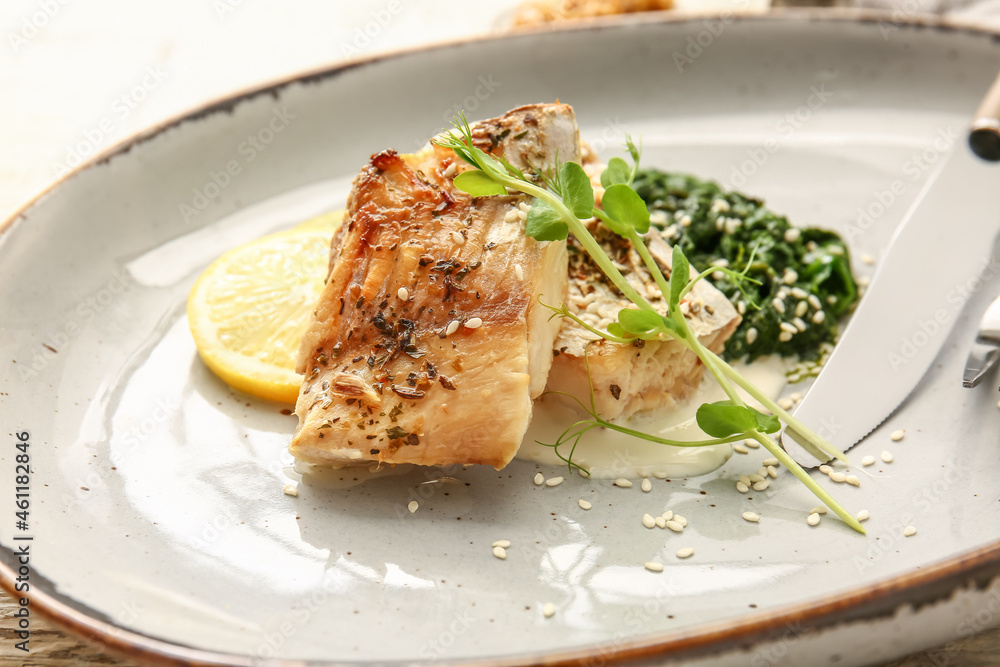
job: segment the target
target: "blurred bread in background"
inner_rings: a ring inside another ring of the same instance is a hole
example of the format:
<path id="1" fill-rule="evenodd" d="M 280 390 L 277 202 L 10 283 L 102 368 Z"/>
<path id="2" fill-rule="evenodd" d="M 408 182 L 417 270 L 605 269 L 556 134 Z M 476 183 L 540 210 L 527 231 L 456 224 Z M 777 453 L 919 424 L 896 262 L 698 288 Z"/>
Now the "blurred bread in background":
<path id="1" fill-rule="evenodd" d="M 674 5 L 673 0 L 532 0 L 521 5 L 516 11 L 513 22 L 515 27 L 529 27 L 557 21 L 599 17 L 619 14 L 672 9 Z"/>

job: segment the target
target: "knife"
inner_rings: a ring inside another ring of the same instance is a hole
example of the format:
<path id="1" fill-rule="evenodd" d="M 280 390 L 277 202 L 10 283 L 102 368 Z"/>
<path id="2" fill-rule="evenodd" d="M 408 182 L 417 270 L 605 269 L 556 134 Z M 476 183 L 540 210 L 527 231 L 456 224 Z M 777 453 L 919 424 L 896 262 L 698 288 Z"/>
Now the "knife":
<path id="1" fill-rule="evenodd" d="M 906 398 L 926 372 L 948 336 L 980 275 L 986 270 L 997 271 L 997 258 L 992 256 L 1000 218 L 1000 171 L 977 158 L 969 146 L 959 144 L 943 159 L 899 225 L 869 287 L 821 373 L 793 415 L 840 450 L 847 451 L 883 422 Z M 794 429 L 788 428 L 780 435 L 783 448 L 803 467 L 813 467 L 821 463 L 796 442 Z"/>
<path id="2" fill-rule="evenodd" d="M 969 388 L 976 387 L 1000 359 L 1000 296 L 992 302 L 982 317 L 975 341 L 969 354 L 963 376 L 963 386 Z"/>

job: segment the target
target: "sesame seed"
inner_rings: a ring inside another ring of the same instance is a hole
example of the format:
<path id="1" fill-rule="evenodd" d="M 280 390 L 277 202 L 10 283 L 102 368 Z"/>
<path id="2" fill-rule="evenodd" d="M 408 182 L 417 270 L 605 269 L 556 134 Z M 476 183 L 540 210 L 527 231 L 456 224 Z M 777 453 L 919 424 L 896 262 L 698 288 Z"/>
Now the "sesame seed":
<path id="1" fill-rule="evenodd" d="M 862 458 L 862 466 L 869 466 L 874 464 L 876 460 L 874 456 L 868 455 Z"/>
<path id="2" fill-rule="evenodd" d="M 740 315 L 744 315 L 746 311 L 746 303 L 742 300 L 737 302 L 737 311 L 738 311 Z"/>
<path id="3" fill-rule="evenodd" d="M 769 457 L 762 462 L 762 466 L 776 466 L 781 465 L 777 458 Z"/>
<path id="4" fill-rule="evenodd" d="M 866 509 L 862 509 L 864 510 L 859 511 L 856 517 L 859 522 L 866 521 L 870 516 L 870 512 Z"/>
<path id="5" fill-rule="evenodd" d="M 517 205 L 521 212 L 527 213 L 529 212 L 531 207 L 525 202 L 521 202 Z"/>
<path id="6" fill-rule="evenodd" d="M 767 477 L 768 473 L 766 467 L 762 467 L 757 470 L 756 474 L 760 476 L 762 479 Z"/>
<path id="7" fill-rule="evenodd" d="M 797 304 L 795 310 L 795 314 L 798 319 L 805 315 L 810 305 L 804 300 L 800 300 Z"/>
<path id="8" fill-rule="evenodd" d="M 783 397 L 784 398 L 779 399 L 778 404 L 783 410 L 789 410 L 794 407 L 794 403 L 791 399 Z"/>
<path id="9" fill-rule="evenodd" d="M 551 618 L 556 612 L 556 606 L 552 603 L 544 603 L 542 610 L 543 616 L 546 618 Z"/>
<path id="10" fill-rule="evenodd" d="M 763 491 L 767 489 L 770 485 L 770 481 L 765 479 L 761 481 L 754 484 L 752 488 L 756 491 Z"/>
<path id="11" fill-rule="evenodd" d="M 515 264 L 514 268 L 515 270 L 515 274 L 518 280 L 524 280 L 524 275 L 523 270 L 520 264 Z"/>
<path id="12" fill-rule="evenodd" d="M 680 524 L 682 527 L 686 527 L 688 524 L 688 522 L 684 516 L 677 514 L 673 514 L 673 520 Z"/>
<path id="13" fill-rule="evenodd" d="M 465 241 L 465 237 L 457 231 L 451 231 L 451 237 L 453 242 L 459 245 L 464 245 Z"/>
<path id="14" fill-rule="evenodd" d="M 820 522 L 821 516 L 817 513 L 810 513 L 807 518 L 807 523 L 811 526 L 817 526 Z"/>
<path id="15" fill-rule="evenodd" d="M 451 178 L 455 176 L 457 172 L 458 168 L 458 163 L 452 162 L 442 173 L 445 178 Z"/>
<path id="16" fill-rule="evenodd" d="M 672 510 L 667 510 L 660 516 L 666 521 L 668 521 L 674 518 L 674 514 Z"/>
<path id="17" fill-rule="evenodd" d="M 780 342 L 787 342 L 791 341 L 793 334 L 787 331 L 782 331 L 778 337 Z"/>
<path id="18" fill-rule="evenodd" d="M 286 484 L 283 489 L 283 494 L 294 497 L 298 496 L 297 486 L 293 484 Z"/>
<path id="19" fill-rule="evenodd" d="M 821 473 L 829 475 L 833 472 L 832 468 L 828 465 L 825 464 L 820 466 L 818 468 Z"/>
<path id="20" fill-rule="evenodd" d="M 827 303 L 832 305 L 837 303 L 837 299 L 836 297 L 831 295 L 827 297 Z"/>
<path id="21" fill-rule="evenodd" d="M 779 326 L 781 330 L 793 334 L 797 333 L 799 330 L 795 324 L 788 322 L 779 322 Z"/>
<path id="22" fill-rule="evenodd" d="M 419 503 L 415 500 L 411 500 L 408 505 L 408 509 L 411 514 L 415 513 L 419 507 Z"/>
<path id="23" fill-rule="evenodd" d="M 631 488 L 633 485 L 631 481 L 627 479 L 623 478 L 617 478 L 613 484 L 621 488 Z"/>
<path id="24" fill-rule="evenodd" d="M 710 211 L 716 213 L 723 212 L 727 212 L 730 210 L 730 206 L 728 202 L 721 199 L 717 199 L 713 201 Z"/>
<path id="25" fill-rule="evenodd" d="M 860 258 L 863 263 L 870 265 L 874 265 L 876 260 L 870 255 L 866 254 L 862 254 Z"/>
<path id="26" fill-rule="evenodd" d="M 738 481 L 736 485 L 737 490 L 741 493 L 747 493 L 749 490 L 749 486 L 743 483 Z"/>
<path id="27" fill-rule="evenodd" d="M 776 297 L 772 301 L 772 306 L 778 313 L 783 314 L 785 313 L 785 306 L 783 301 Z"/>
<path id="28" fill-rule="evenodd" d="M 803 398 L 803 394 L 800 392 L 794 392 L 789 395 L 789 396 L 796 404 L 801 402 Z"/>
<path id="29" fill-rule="evenodd" d="M 641 483 L 641 491 L 649 493 L 652 489 L 652 485 L 649 479 L 644 478 Z"/>
<path id="30" fill-rule="evenodd" d="M 686 214 L 680 218 L 679 222 L 682 226 L 686 227 L 691 225 L 692 221 L 691 217 Z"/>
<path id="31" fill-rule="evenodd" d="M 829 476 L 832 481 L 836 483 L 844 483 L 846 480 L 846 474 L 842 472 L 832 472 Z"/>
<path id="32" fill-rule="evenodd" d="M 725 273 L 721 271 L 714 271 L 711 275 L 712 279 L 718 281 L 719 281 L 725 278 Z"/>
<path id="33" fill-rule="evenodd" d="M 893 460 L 893 455 L 888 451 L 883 451 L 881 454 L 881 458 L 883 462 L 887 463 L 891 463 Z"/>
<path id="34" fill-rule="evenodd" d="M 402 301 L 407 301 L 409 298 L 409 294 L 407 288 L 403 287 L 400 287 L 397 292 L 397 298 Z"/>
<path id="35" fill-rule="evenodd" d="M 478 329 L 483 324 L 483 320 L 478 317 L 474 317 L 467 320 L 464 324 L 465 328 L 470 329 Z"/>
<path id="36" fill-rule="evenodd" d="M 798 287 L 793 287 L 789 292 L 796 298 L 801 300 L 809 298 L 808 297 L 810 294 L 803 289 Z"/>
<path id="37" fill-rule="evenodd" d="M 744 440 L 744 444 L 749 448 L 756 449 L 760 447 L 760 443 L 754 439 L 750 438 Z"/>
<path id="38" fill-rule="evenodd" d="M 908 526 L 904 529 L 903 533 L 905 537 L 910 537 L 916 534 L 917 530 L 914 526 Z"/>
<path id="39" fill-rule="evenodd" d="M 656 525 L 655 519 L 649 514 L 647 513 L 643 515 L 641 520 L 643 525 L 648 529 L 653 529 Z"/>
<path id="40" fill-rule="evenodd" d="M 501 539 L 493 542 L 491 546 L 494 547 L 500 547 L 505 549 L 511 547 L 511 542 L 505 539 Z"/>
<path id="41" fill-rule="evenodd" d="M 664 471 L 657 471 L 653 473 L 653 476 L 658 479 L 667 479 L 668 475 L 668 473 Z"/>
<path id="42" fill-rule="evenodd" d="M 822 304 L 817 296 L 813 294 L 809 294 L 807 298 L 810 305 L 815 309 L 819 310 L 822 308 Z"/>
<path id="43" fill-rule="evenodd" d="M 645 562 L 644 567 L 648 570 L 654 572 L 662 572 L 664 568 L 663 563 L 656 562 L 650 561 L 652 562 Z"/>
<path id="44" fill-rule="evenodd" d="M 734 444 L 733 447 L 734 452 L 741 454 L 748 454 L 749 450 L 745 446 L 741 444 Z"/>
<path id="45" fill-rule="evenodd" d="M 690 557 L 694 555 L 694 549 L 690 547 L 680 548 L 676 553 L 676 556 L 681 559 L 685 559 Z"/>
<path id="46" fill-rule="evenodd" d="M 752 523 L 756 523 L 760 521 L 760 516 L 755 513 L 750 511 L 747 511 L 742 514 L 742 518 L 747 521 Z"/>
<path id="47" fill-rule="evenodd" d="M 900 429 L 893 432 L 890 436 L 891 440 L 895 442 L 901 441 L 905 436 L 905 430 Z"/>
<path id="48" fill-rule="evenodd" d="M 788 294 L 784 287 L 780 287 L 776 295 L 778 299 L 783 301 L 787 298 Z"/>
<path id="49" fill-rule="evenodd" d="M 754 473 L 748 476 L 750 482 L 753 483 L 764 481 L 764 478 L 761 474 Z"/>
<path id="50" fill-rule="evenodd" d="M 505 221 L 509 223 L 517 221 L 519 218 L 518 212 L 515 208 L 507 212 L 504 217 Z"/>
<path id="51" fill-rule="evenodd" d="M 739 481 L 748 486 L 752 483 L 748 476 L 744 475 L 740 475 L 738 478 Z"/>
<path id="52" fill-rule="evenodd" d="M 861 485 L 861 481 L 857 476 L 853 475 L 848 475 L 845 480 L 848 484 L 856 487 Z"/>
<path id="53" fill-rule="evenodd" d="M 666 523 L 666 527 L 670 529 L 671 531 L 676 532 L 683 532 L 684 526 L 675 520 L 667 520 Z"/>
<path id="54" fill-rule="evenodd" d="M 501 560 L 506 560 L 506 551 L 503 547 L 497 546 L 493 548 L 492 552 L 495 557 Z"/>
<path id="55" fill-rule="evenodd" d="M 773 479 L 777 478 L 777 468 L 774 466 L 767 466 L 767 470 L 768 476 L 772 478 Z"/>
<path id="56" fill-rule="evenodd" d="M 452 320 L 448 325 L 446 329 L 445 334 L 447 336 L 454 334 L 458 329 L 460 325 L 459 320 Z"/>
<path id="57" fill-rule="evenodd" d="M 758 332 L 756 328 L 750 327 L 746 332 L 745 337 L 746 335 L 746 340 L 747 344 L 753 344 L 757 338 Z"/>
<path id="58" fill-rule="evenodd" d="M 540 472 L 534 476 L 534 484 L 539 486 L 543 484 L 544 484 L 545 480 L 544 475 Z"/>
<path id="59" fill-rule="evenodd" d="M 828 510 L 826 506 L 821 505 L 815 507 L 810 510 L 809 514 L 817 514 L 822 515 L 826 514 Z"/>
<path id="60" fill-rule="evenodd" d="M 554 487 L 560 485 L 565 480 L 561 475 L 556 477 L 547 479 L 544 484 L 548 487 Z"/>
<path id="61" fill-rule="evenodd" d="M 801 234 L 800 230 L 794 227 L 791 227 L 784 232 L 784 240 L 789 243 L 794 243 L 799 239 Z"/>
<path id="62" fill-rule="evenodd" d="M 825 319 L 825 311 L 819 310 L 813 314 L 812 318 L 812 322 L 816 324 L 822 324 Z"/>
<path id="63" fill-rule="evenodd" d="M 806 323 L 799 317 L 795 317 L 792 321 L 792 323 L 796 329 L 800 332 L 804 332 L 807 328 Z"/>
<path id="64" fill-rule="evenodd" d="M 578 502 L 579 507 L 584 510 L 589 510 L 592 508 L 592 504 L 584 499 L 579 499 Z"/>
<path id="65" fill-rule="evenodd" d="M 794 284 L 798 280 L 798 276 L 797 272 L 792 269 L 786 269 L 784 273 L 782 278 L 782 282 L 788 285 Z"/>
<path id="66" fill-rule="evenodd" d="M 655 524 L 658 528 L 663 529 L 667 528 L 666 527 L 666 520 L 661 516 L 659 517 L 655 517 Z"/>

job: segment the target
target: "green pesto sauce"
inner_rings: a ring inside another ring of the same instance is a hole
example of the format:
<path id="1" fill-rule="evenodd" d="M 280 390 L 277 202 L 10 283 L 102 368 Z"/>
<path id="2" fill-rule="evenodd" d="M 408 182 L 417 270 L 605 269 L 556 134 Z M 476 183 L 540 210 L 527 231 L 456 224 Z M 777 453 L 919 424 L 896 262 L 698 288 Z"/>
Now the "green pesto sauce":
<path id="1" fill-rule="evenodd" d="M 724 356 L 728 360 L 753 359 L 775 353 L 785 356 L 797 355 L 805 361 L 819 358 L 821 344 L 836 342 L 839 321 L 856 305 L 858 297 L 857 285 L 851 271 L 847 247 L 838 235 L 830 231 L 808 227 L 786 234 L 792 228 L 787 219 L 767 209 L 762 201 L 735 192 L 725 191 L 716 184 L 687 175 L 649 169 L 639 171 L 633 185 L 652 213 L 652 226 L 664 232 L 664 239 L 672 244 L 679 244 L 693 266 L 700 272 L 724 259 L 733 270 L 742 271 L 755 247 L 754 260 L 747 275 L 759 281 L 760 285 L 747 284 L 745 288 L 756 306 L 746 303 L 742 323 L 726 344 Z M 792 324 L 800 301 L 807 301 L 806 311 L 799 317 L 806 326 L 805 331 L 798 331 L 787 341 L 780 341 L 781 322 Z M 711 282 L 735 304 L 747 300 L 728 278 L 712 278 Z M 793 294 L 794 287 L 816 297 L 811 300 Z M 783 293 L 784 314 L 773 303 Z M 747 333 L 752 327 L 757 333 L 752 342 L 748 342 Z M 824 314 L 817 317 L 816 298 Z M 794 280 L 785 283 L 786 276 Z"/>

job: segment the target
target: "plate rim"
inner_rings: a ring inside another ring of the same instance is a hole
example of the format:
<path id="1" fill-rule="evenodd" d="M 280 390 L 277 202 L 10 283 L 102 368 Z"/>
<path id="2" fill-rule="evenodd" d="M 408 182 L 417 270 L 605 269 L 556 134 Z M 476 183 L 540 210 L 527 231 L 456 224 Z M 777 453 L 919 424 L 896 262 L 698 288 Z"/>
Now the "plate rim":
<path id="1" fill-rule="evenodd" d="M 608 649 L 606 642 L 574 648 L 471 660 L 455 659 L 434 662 L 438 664 L 501 667 L 543 663 L 552 667 L 616 664 L 655 658 L 690 659 L 737 649 L 748 651 L 755 645 L 782 636 L 791 624 L 806 631 L 827 630 L 846 623 L 891 617 L 902 605 L 918 608 L 947 600 L 961 590 L 983 590 L 1000 579 L 1000 540 L 862 589 L 855 589 L 821 599 L 788 605 L 766 615 L 756 613 L 730 621 L 705 624 L 693 634 L 672 630 L 625 641 Z M 720 11 L 685 12 L 668 10 L 637 15 L 577 20 L 568 24 L 483 34 L 394 49 L 309 68 L 226 93 L 130 134 L 53 180 L 0 222 L 0 239 L 36 205 L 63 184 L 87 170 L 98 167 L 177 126 L 222 112 L 231 112 L 237 105 L 264 94 L 278 95 L 286 86 L 325 80 L 357 68 L 424 52 L 503 40 L 512 36 L 611 30 L 638 25 L 675 25 L 719 17 Z M 36 590 L 26 595 L 15 591 L 16 571 L 7 561 L 16 562 L 16 552 L 0 544 L 0 588 L 13 598 L 28 597 L 32 610 L 71 633 L 114 654 L 153 665 L 243 667 L 318 667 L 335 664 L 376 664 L 371 662 L 344 663 L 340 661 L 275 658 L 265 659 L 193 647 L 164 640 L 117 625 L 100 612 L 67 595 Z M 852 8 L 773 8 L 767 11 L 729 11 L 735 21 L 781 23 L 888 23 L 907 30 L 929 29 L 966 33 L 1000 42 L 1000 28 L 983 27 L 974 21 L 936 16 L 896 16 L 892 12 Z M 55 584 L 35 571 L 32 577 L 55 590 Z M 422 661 L 383 661 L 387 665 L 417 664 Z"/>

